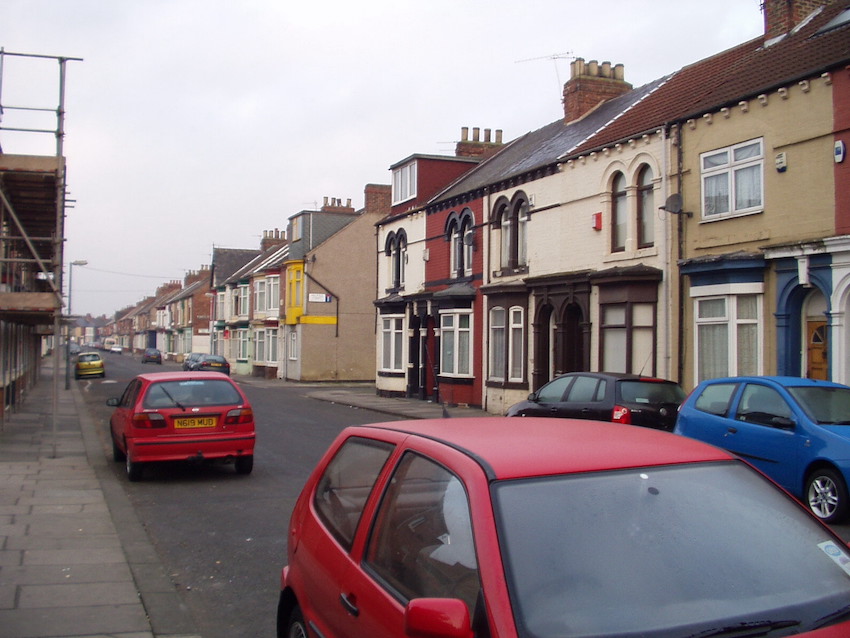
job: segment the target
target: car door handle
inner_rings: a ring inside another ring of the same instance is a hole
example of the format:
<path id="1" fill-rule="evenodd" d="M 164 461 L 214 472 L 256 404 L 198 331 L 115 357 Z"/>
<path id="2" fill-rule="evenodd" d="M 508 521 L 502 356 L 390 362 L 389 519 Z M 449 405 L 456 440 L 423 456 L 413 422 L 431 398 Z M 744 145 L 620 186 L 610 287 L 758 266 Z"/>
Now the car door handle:
<path id="1" fill-rule="evenodd" d="M 348 613 L 355 617 L 359 616 L 359 608 L 349 599 L 348 595 L 344 594 L 340 594 L 340 601 Z"/>
<path id="2" fill-rule="evenodd" d="M 727 432 L 724 436 L 728 436 L 730 434 L 736 434 L 738 431 L 738 429 L 734 427 L 728 427 Z"/>

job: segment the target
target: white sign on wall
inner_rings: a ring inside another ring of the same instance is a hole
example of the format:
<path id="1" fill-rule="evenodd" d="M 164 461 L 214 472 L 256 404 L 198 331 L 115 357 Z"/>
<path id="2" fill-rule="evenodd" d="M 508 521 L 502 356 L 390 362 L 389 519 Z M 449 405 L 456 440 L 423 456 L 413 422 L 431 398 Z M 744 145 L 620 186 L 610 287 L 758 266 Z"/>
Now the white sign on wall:
<path id="1" fill-rule="evenodd" d="M 317 293 L 308 293 L 308 302 L 327 303 L 331 302 L 332 298 L 331 294 Z"/>

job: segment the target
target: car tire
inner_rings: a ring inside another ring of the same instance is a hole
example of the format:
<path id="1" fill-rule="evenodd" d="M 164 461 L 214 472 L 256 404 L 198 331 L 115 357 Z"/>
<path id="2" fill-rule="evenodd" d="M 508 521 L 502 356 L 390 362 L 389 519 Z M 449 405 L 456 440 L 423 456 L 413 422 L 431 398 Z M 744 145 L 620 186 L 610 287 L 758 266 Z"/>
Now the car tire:
<path id="1" fill-rule="evenodd" d="M 115 441 L 114 436 L 115 435 L 111 435 L 113 462 L 122 462 L 126 461 L 126 456 L 124 452 L 120 448 Z"/>
<path id="2" fill-rule="evenodd" d="M 132 461 L 129 451 L 125 456 L 127 477 L 130 482 L 137 482 L 141 480 L 143 471 L 142 464 Z"/>
<path id="3" fill-rule="evenodd" d="M 826 523 L 834 523 L 846 518 L 848 507 L 848 494 L 847 487 L 842 475 L 837 471 L 831 468 L 821 468 L 812 472 L 807 479 L 804 495 L 806 504 L 816 516 Z"/>
<path id="4" fill-rule="evenodd" d="M 289 620 L 286 634 L 286 638 L 308 638 L 308 635 L 306 627 L 300 607 L 296 605 L 292 610 L 289 616 Z"/>
<path id="5" fill-rule="evenodd" d="M 253 455 L 245 455 L 235 458 L 235 469 L 238 474 L 248 475 L 252 472 L 254 459 Z"/>

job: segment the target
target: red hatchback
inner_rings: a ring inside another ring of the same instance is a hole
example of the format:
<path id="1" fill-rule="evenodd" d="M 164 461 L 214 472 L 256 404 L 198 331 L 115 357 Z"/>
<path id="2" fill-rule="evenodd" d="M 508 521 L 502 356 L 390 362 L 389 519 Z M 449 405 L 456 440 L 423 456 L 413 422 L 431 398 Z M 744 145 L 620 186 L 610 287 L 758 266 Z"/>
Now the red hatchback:
<path id="1" fill-rule="evenodd" d="M 115 408 L 110 420 L 113 454 L 115 461 L 126 461 L 128 479 L 135 482 L 141 479 L 144 464 L 148 462 L 186 460 L 200 461 L 205 459 L 234 461 L 237 473 L 248 474 L 252 471 L 255 440 L 255 425 L 252 407 L 241 389 L 226 376 L 215 372 L 174 373 L 164 372 L 140 375 L 131 381 L 120 398 L 108 399 L 107 404 Z"/>
<path id="2" fill-rule="evenodd" d="M 850 552 L 843 541 L 787 494 L 747 464 L 718 448 L 656 430 L 583 420 L 484 418 L 392 422 L 347 428 L 338 437 L 309 478 L 293 510 L 288 530 L 288 565 L 282 569 L 276 631 L 281 638 L 364 636 L 370 637 L 537 638 L 556 636 L 679 637 L 804 635 L 828 638 L 850 636 Z"/>

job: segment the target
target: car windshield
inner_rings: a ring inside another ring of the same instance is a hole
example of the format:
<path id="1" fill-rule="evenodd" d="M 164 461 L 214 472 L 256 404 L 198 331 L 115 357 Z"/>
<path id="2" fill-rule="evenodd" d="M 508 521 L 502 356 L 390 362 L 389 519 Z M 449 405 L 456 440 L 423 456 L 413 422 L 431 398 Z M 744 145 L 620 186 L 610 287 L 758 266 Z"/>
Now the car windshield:
<path id="1" fill-rule="evenodd" d="M 850 424 L 850 388 L 840 387 L 801 386 L 787 388 L 789 392 L 797 401 L 810 418 L 821 424 Z"/>
<path id="2" fill-rule="evenodd" d="M 680 404 L 684 399 L 684 393 L 680 386 L 674 383 L 670 383 L 651 381 L 622 381 L 619 385 L 620 400 L 627 403 L 637 403 L 652 404 L 671 403 Z"/>
<path id="3" fill-rule="evenodd" d="M 150 409 L 177 407 L 231 405 L 242 403 L 242 398 L 234 386 L 226 380 L 192 380 L 188 381 L 168 381 L 151 384 L 143 400 L 143 408 Z"/>
<path id="4" fill-rule="evenodd" d="M 800 631 L 829 623 L 822 619 L 845 608 L 850 595 L 850 556 L 845 545 L 776 488 L 741 462 L 733 461 L 495 482 L 492 489 L 509 589 L 520 637 L 587 636 L 692 636 L 743 623 L 793 620 Z"/>

